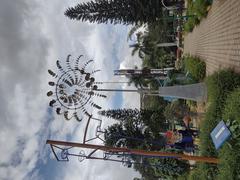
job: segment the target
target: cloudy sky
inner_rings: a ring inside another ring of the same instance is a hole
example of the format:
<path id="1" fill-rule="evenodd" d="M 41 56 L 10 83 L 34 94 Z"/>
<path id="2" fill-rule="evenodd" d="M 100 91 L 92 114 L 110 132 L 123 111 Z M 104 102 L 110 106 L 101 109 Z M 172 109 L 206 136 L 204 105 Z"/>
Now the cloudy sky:
<path id="1" fill-rule="evenodd" d="M 53 157 L 50 151 L 50 147 L 45 145 L 46 139 L 63 140 L 68 140 L 80 142 L 82 138 L 84 122 L 79 123 L 74 120 L 67 122 L 55 114 L 52 110 L 48 108 L 48 100 L 46 93 L 49 88 L 47 84 L 50 78 L 46 71 L 49 69 L 56 69 L 55 63 L 57 59 L 64 61 L 69 53 L 74 57 L 84 53 L 86 59 L 94 58 L 95 62 L 94 66 L 103 70 L 98 74 L 104 81 L 113 80 L 123 81 L 126 79 L 116 79 L 113 75 L 113 70 L 120 67 L 130 68 L 139 63 L 136 58 L 131 57 L 127 41 L 127 34 L 130 27 L 118 25 L 101 25 L 85 23 L 70 20 L 62 15 L 67 7 L 77 4 L 78 0 L 53 0 L 49 1 L 43 0 L 1 0 L 0 11 L 0 94 L 0 119 L 1 123 L 0 130 L 0 179 L 5 180 L 26 180 L 30 179 L 39 180 L 43 180 L 47 179 L 56 180 L 62 179 L 67 180 L 110 180 L 131 179 L 139 175 L 132 170 L 115 163 L 89 161 L 87 160 L 80 164 L 76 158 L 67 163 L 59 163 Z M 139 99 L 138 95 L 109 94 L 109 98 L 101 104 L 104 108 L 117 107 L 139 107 Z M 106 127 L 110 122 L 102 124 Z"/>

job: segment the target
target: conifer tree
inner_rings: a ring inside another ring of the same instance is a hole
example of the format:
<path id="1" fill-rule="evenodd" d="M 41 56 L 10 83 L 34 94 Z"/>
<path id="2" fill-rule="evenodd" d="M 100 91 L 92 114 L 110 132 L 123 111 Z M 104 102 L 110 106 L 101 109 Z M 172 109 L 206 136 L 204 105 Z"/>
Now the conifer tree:
<path id="1" fill-rule="evenodd" d="M 161 9 L 161 0 L 96 0 L 94 1 L 86 2 L 76 5 L 75 7 L 71 7 L 66 10 L 65 15 L 69 17 L 70 19 L 74 19 L 83 21 L 87 21 L 91 23 L 96 23 L 127 24 L 138 24 L 150 22 L 154 22 L 162 16 Z"/>
<path id="2" fill-rule="evenodd" d="M 121 121 L 125 121 L 127 119 L 140 119 L 140 117 L 142 113 L 142 111 L 137 109 L 127 109 L 123 108 L 125 109 L 112 109 L 100 111 L 98 113 L 103 116 Z"/>
<path id="3" fill-rule="evenodd" d="M 166 120 L 164 116 L 163 111 L 164 109 L 153 110 L 145 109 L 108 109 L 110 110 L 105 110 L 97 112 L 101 115 L 108 117 L 116 120 L 119 121 L 125 125 L 132 124 L 133 126 L 141 128 L 148 127 L 150 132 L 152 133 L 157 137 L 159 133 L 159 132 L 163 132 L 167 130 L 169 128 L 169 124 Z"/>

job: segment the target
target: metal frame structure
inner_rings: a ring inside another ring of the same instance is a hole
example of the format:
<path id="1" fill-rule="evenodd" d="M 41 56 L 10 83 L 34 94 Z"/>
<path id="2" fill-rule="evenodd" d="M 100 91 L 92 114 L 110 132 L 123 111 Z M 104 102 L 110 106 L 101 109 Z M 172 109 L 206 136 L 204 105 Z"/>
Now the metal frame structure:
<path id="1" fill-rule="evenodd" d="M 57 141 L 47 140 L 46 144 L 50 144 L 53 152 L 55 156 L 58 161 L 67 161 L 69 160 L 68 156 L 72 156 L 79 157 L 86 159 L 105 160 L 125 163 L 127 158 L 128 159 L 130 160 L 132 156 L 138 156 L 148 158 L 175 158 L 181 160 L 192 160 L 200 162 L 211 163 L 217 164 L 218 163 L 218 159 L 217 158 L 198 156 L 194 156 L 176 153 L 169 152 L 149 151 L 140 150 L 136 149 L 132 149 L 117 147 L 111 147 L 107 146 L 90 144 L 82 143 L 69 142 L 61 141 Z M 68 150 L 73 148 L 82 148 L 79 154 L 71 153 L 68 152 Z M 104 156 L 99 158 L 96 154 L 97 150 L 103 152 Z M 60 149 L 61 150 L 60 154 L 62 155 L 60 157 L 56 152 L 54 148 Z M 86 154 L 84 153 L 83 149 L 90 149 L 91 151 L 90 153 Z M 118 158 L 122 158 L 122 160 L 115 159 L 116 157 Z M 114 159 L 113 159 L 109 157 L 114 156 Z M 82 162 L 82 158 L 81 161 L 79 162 Z"/>

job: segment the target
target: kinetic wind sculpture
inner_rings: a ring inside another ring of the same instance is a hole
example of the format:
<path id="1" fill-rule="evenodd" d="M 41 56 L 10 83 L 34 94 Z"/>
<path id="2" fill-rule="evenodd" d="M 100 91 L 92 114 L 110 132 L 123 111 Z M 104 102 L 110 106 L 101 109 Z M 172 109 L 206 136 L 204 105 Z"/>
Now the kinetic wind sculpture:
<path id="1" fill-rule="evenodd" d="M 65 65 L 61 65 L 59 60 L 55 61 L 59 72 L 56 73 L 51 70 L 48 70 L 49 74 L 53 77 L 55 81 L 51 81 L 48 83 L 53 89 L 47 92 L 47 96 L 52 98 L 49 103 L 49 106 L 55 108 L 58 115 L 62 115 L 63 113 L 65 119 L 68 120 L 74 118 L 78 121 L 81 121 L 83 115 L 91 116 L 89 109 L 92 107 L 97 109 L 101 109 L 101 107 L 93 101 L 93 97 L 106 98 L 106 96 L 100 93 L 95 91 L 98 87 L 97 85 L 102 83 L 100 82 L 96 82 L 94 77 L 95 73 L 99 72 L 101 70 L 90 70 L 89 66 L 94 60 L 89 60 L 80 67 L 80 60 L 83 56 L 81 55 L 71 63 L 71 55 L 68 55 L 66 61 Z M 70 65 L 73 63 L 74 66 Z"/>
<path id="2" fill-rule="evenodd" d="M 164 93 L 164 89 L 154 91 L 142 89 L 133 90 L 117 89 L 101 89 L 97 87 L 104 82 L 96 82 L 94 76 L 95 74 L 101 70 L 92 70 L 89 66 L 94 60 L 89 60 L 80 67 L 80 63 L 81 55 L 71 63 L 70 55 L 68 54 L 65 65 L 61 65 L 60 61 L 56 62 L 58 70 L 56 74 L 53 70 L 48 70 L 49 74 L 53 77 L 55 81 L 51 81 L 47 84 L 53 89 L 47 92 L 47 96 L 52 97 L 48 105 L 55 108 L 58 115 L 63 115 L 66 120 L 75 119 L 78 121 L 82 121 L 84 115 L 88 117 L 87 123 L 86 124 L 82 143 L 47 140 L 46 144 L 50 144 L 53 153 L 58 161 L 68 161 L 70 157 L 77 157 L 81 163 L 84 159 L 105 160 L 122 163 L 130 168 L 132 164 L 137 164 L 132 159 L 137 156 L 142 159 L 147 158 L 165 157 L 183 160 L 192 160 L 211 163 L 218 163 L 218 159 L 198 156 L 190 156 L 183 154 L 179 154 L 167 152 L 157 152 L 116 147 L 110 147 L 101 145 L 91 144 L 88 142 L 92 142 L 97 139 L 104 143 L 105 130 L 101 129 L 102 120 L 94 117 L 90 112 L 91 108 L 101 109 L 101 107 L 93 101 L 93 97 L 102 98 L 106 98 L 106 96 L 100 92 L 115 92 L 119 91 L 124 92 L 133 92 L 151 94 L 160 96 Z M 94 124 L 97 126 L 94 137 L 88 137 L 88 133 L 89 125 L 91 120 L 94 120 Z M 163 165 L 153 164 L 150 166 L 161 166 Z M 102 152 L 103 156 L 99 156 L 99 152 Z M 80 151 L 76 152 L 80 147 Z M 144 165 L 141 161 L 140 165 Z M 189 90 L 189 87 L 184 88 Z"/>

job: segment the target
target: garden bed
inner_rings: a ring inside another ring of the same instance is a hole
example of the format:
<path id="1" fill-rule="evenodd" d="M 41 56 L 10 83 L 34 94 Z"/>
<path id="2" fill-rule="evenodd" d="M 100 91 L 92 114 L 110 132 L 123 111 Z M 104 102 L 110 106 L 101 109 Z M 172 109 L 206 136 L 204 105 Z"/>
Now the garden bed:
<path id="1" fill-rule="evenodd" d="M 195 26 L 199 24 L 202 19 L 207 16 L 208 10 L 211 8 L 209 8 L 212 3 L 212 1 L 210 0 L 188 0 L 187 3 L 187 8 L 186 15 L 189 16 L 189 17 L 185 24 L 184 25 L 184 31 L 187 32 L 191 32 L 194 28 Z"/>
<path id="2" fill-rule="evenodd" d="M 234 180 L 240 178 L 240 166 L 238 162 L 240 161 L 240 157 L 239 153 L 240 147 L 238 136 L 240 129 L 239 130 L 240 118 L 240 89 L 236 89 L 240 87 L 240 75 L 236 74 L 229 70 L 223 70 L 214 74 L 206 79 L 208 90 L 208 100 L 206 116 L 201 123 L 200 136 L 200 153 L 202 156 L 217 157 L 220 159 L 220 163 L 216 165 L 200 163 L 198 164 L 196 169 L 190 173 L 189 179 L 199 179 L 203 180 L 210 179 L 223 179 Z M 214 147 L 211 139 L 210 134 L 213 129 L 222 119 L 226 122 L 229 118 L 230 123 L 235 123 L 235 127 L 231 127 L 233 138 L 220 149 L 220 151 L 216 151 Z"/>

